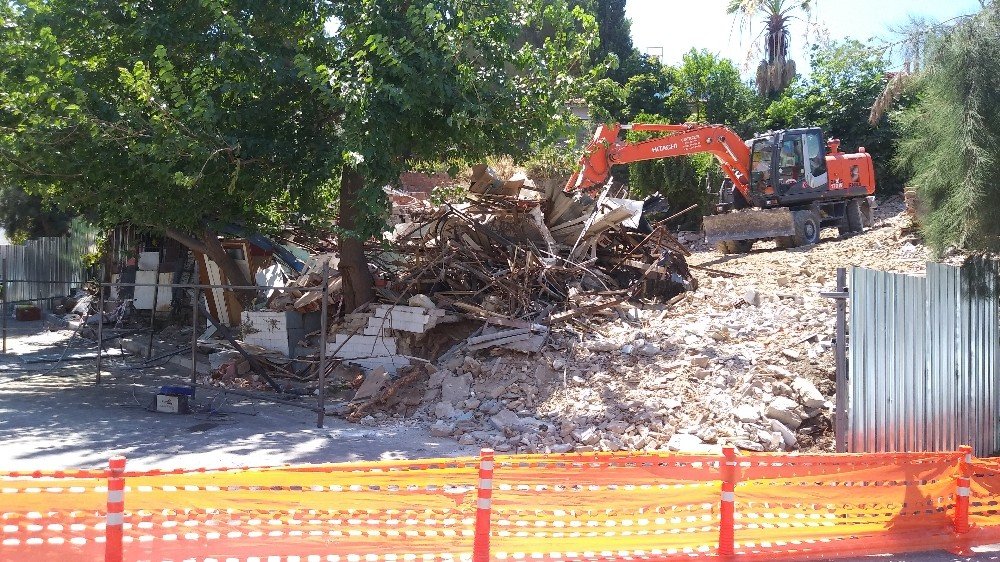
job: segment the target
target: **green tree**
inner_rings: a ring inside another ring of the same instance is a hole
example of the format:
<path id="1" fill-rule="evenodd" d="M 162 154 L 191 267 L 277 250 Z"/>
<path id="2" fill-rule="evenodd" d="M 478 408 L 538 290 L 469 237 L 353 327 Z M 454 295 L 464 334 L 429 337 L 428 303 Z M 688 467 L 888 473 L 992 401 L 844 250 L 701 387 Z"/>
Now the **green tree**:
<path id="1" fill-rule="evenodd" d="M 693 49 L 684 55 L 679 70 L 679 80 L 683 90 L 678 94 L 683 96 L 688 105 L 690 114 L 688 120 L 702 122 L 724 124 L 733 128 L 742 135 L 752 134 L 757 122 L 758 101 L 752 90 L 742 82 L 738 69 L 730 60 L 722 58 L 706 50 L 697 50 Z"/>
<path id="2" fill-rule="evenodd" d="M 917 189 L 924 212 L 921 223 L 926 240 L 939 253 L 951 245 L 974 250 L 1000 251 L 1000 185 L 995 181 L 1000 175 L 1000 108 L 995 100 L 1000 87 L 1000 6 L 992 1 L 978 14 L 953 27 L 928 45 L 929 53 L 924 70 L 915 81 L 916 101 L 899 115 L 901 134 L 898 150 L 897 164 Z"/>
<path id="3" fill-rule="evenodd" d="M 43 200 L 41 196 L 30 194 L 17 186 L 0 184 L 0 227 L 7 232 L 10 239 L 20 241 L 43 236 L 62 236 L 68 232 L 72 218 L 71 214 L 61 210 Z"/>
<path id="4" fill-rule="evenodd" d="M 250 282 L 219 245 L 215 231 L 217 224 L 233 222 L 260 229 L 281 226 L 289 213 L 327 214 L 334 194 L 329 177 L 339 157 L 338 128 L 345 112 L 314 95 L 317 85 L 300 76 L 330 56 L 332 46 L 323 29 L 330 11 L 312 1 L 275 5 L 219 0 L 183 4 L 106 2 L 99 7 L 75 0 L 4 2 L 7 9 L 0 37 L 0 142 L 0 174 L 50 201 L 85 212 L 104 226 L 127 222 L 166 234 L 213 257 L 235 285 Z"/>
<path id="5" fill-rule="evenodd" d="M 604 78 L 597 81 L 587 92 L 585 98 L 590 109 L 590 117 L 593 122 L 599 123 L 628 122 L 630 116 L 629 105 L 627 100 L 628 90 L 610 78 Z"/>
<path id="6" fill-rule="evenodd" d="M 231 0 L 213 0 L 176 6 L 166 3 L 110 3 L 99 11 L 72 0 L 18 2 L 0 42 L 0 58 L 15 62 L 0 73 L 0 172 L 21 178 L 60 202 L 95 213 L 105 225 L 128 221 L 161 231 L 210 255 L 236 284 L 244 277 L 217 243 L 213 225 L 233 221 L 258 230 L 280 226 L 292 217 L 320 226 L 337 212 L 346 301 L 350 308 L 371 300 L 372 282 L 362 250 L 364 241 L 380 231 L 388 207 L 382 187 L 395 180 L 408 161 L 463 156 L 473 160 L 497 151 L 520 155 L 565 113 L 565 100 L 589 80 L 574 80 L 585 68 L 597 24 L 581 10 L 569 11 L 563 0 L 508 0 L 472 4 L 461 0 L 261 3 Z M 540 42 L 524 41 L 524 28 L 543 29 Z"/>
<path id="7" fill-rule="evenodd" d="M 705 211 L 711 202 L 708 188 L 717 189 L 724 178 L 724 174 L 712 155 L 706 154 L 700 154 L 687 157 L 680 157 L 640 162 L 630 165 L 628 177 L 630 192 L 633 197 L 647 197 L 656 193 L 663 195 L 669 203 L 671 211 L 679 211 L 693 204 L 698 205 L 700 210 Z M 695 229 L 700 227 L 702 213 L 692 211 L 677 223 L 684 228 Z M 675 122 L 657 115 L 637 115 L 637 122 L 650 123 L 666 123 Z M 633 142 L 650 138 L 647 134 L 629 133 L 628 140 Z"/>
<path id="8" fill-rule="evenodd" d="M 734 64 L 707 51 L 692 50 L 684 55 L 681 65 L 670 71 L 677 86 L 671 88 L 664 104 L 664 112 L 659 115 L 643 114 L 636 117 L 637 122 L 658 123 L 698 122 L 725 124 L 744 137 L 752 135 L 760 124 L 761 102 L 747 84 L 743 83 Z M 717 189 L 725 176 L 712 155 L 702 154 L 691 156 L 641 162 L 630 165 L 628 178 L 631 192 L 637 196 L 645 196 L 658 192 L 666 196 L 675 211 L 696 203 L 705 211 L 709 202 L 708 188 Z M 700 213 L 692 213 L 685 218 L 684 226 L 695 227 L 700 223 Z M 629 141 L 639 141 L 649 135 L 630 133 Z"/>
<path id="9" fill-rule="evenodd" d="M 652 73 L 654 64 L 651 59 L 638 51 L 633 44 L 631 34 L 631 23 L 625 12 L 626 0 L 574 0 L 571 4 L 581 6 L 596 18 L 598 26 L 599 45 L 592 51 L 591 60 L 594 66 L 600 66 L 608 60 L 609 56 L 613 57 L 614 63 L 607 73 L 607 77 L 624 86 L 631 77 L 642 74 Z"/>
<path id="10" fill-rule="evenodd" d="M 827 136 L 842 139 L 842 150 L 853 151 L 862 145 L 873 154 L 879 192 L 898 191 L 902 187 L 900 179 L 892 167 L 896 133 L 885 116 L 873 124 L 868 121 L 872 104 L 885 87 L 887 62 L 880 52 L 854 40 L 846 40 L 821 47 L 813 47 L 811 54 L 811 73 L 809 77 L 796 82 L 767 108 L 768 126 L 775 129 L 814 126 L 820 126 Z"/>
<path id="11" fill-rule="evenodd" d="M 764 27 L 757 38 L 763 42 L 763 57 L 758 66 L 756 77 L 758 92 L 763 96 L 769 96 L 779 93 L 791 83 L 796 74 L 796 63 L 789 56 L 790 33 L 788 27 L 789 21 L 798 18 L 798 12 L 808 15 L 812 4 L 812 0 L 728 0 L 727 13 L 736 15 L 740 18 L 741 26 L 750 29 L 753 18 L 762 16 Z"/>
<path id="12" fill-rule="evenodd" d="M 566 100 L 580 93 L 572 75 L 581 71 L 588 59 L 596 22 L 579 7 L 570 11 L 563 0 L 509 0 L 479 3 L 450 0 L 418 5 L 408 0 L 334 2 L 334 13 L 340 25 L 335 35 L 337 57 L 314 73 L 336 86 L 321 97 L 344 108 L 342 143 L 345 160 L 341 177 L 340 239 L 341 269 L 345 282 L 345 302 L 349 310 L 372 299 L 373 284 L 363 253 L 363 242 L 382 229 L 386 201 L 382 186 L 396 179 L 408 160 L 433 160 L 452 153 L 474 160 L 501 152 L 520 157 L 557 122 L 554 116 L 566 114 Z M 540 45 L 519 41 L 523 28 L 536 28 L 545 31 Z"/>

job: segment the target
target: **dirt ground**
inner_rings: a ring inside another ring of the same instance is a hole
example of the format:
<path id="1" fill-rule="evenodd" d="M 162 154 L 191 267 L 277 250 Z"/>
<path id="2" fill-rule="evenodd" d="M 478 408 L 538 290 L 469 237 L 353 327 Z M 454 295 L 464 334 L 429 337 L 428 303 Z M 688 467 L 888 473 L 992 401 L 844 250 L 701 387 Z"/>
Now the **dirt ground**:
<path id="1" fill-rule="evenodd" d="M 50 469 L 103 467 L 111 455 L 125 454 L 130 468 L 183 468 L 268 465 L 452 456 L 476 453 L 476 448 L 460 446 L 450 439 L 434 438 L 414 423 L 403 423 L 391 428 L 368 427 L 328 417 L 323 429 L 316 428 L 316 413 L 296 407 L 241 398 L 218 391 L 199 391 L 190 415 L 156 413 L 147 409 L 160 385 L 186 383 L 189 373 L 173 364 L 135 368 L 137 359 L 114 357 L 106 360 L 101 386 L 95 385 L 96 361 L 91 359 L 72 360 L 74 355 L 96 352 L 68 329 L 49 330 L 45 322 L 12 323 L 7 355 L 0 355 L 0 470 Z M 68 344 L 67 359 L 60 363 L 36 361 L 59 358 Z"/>

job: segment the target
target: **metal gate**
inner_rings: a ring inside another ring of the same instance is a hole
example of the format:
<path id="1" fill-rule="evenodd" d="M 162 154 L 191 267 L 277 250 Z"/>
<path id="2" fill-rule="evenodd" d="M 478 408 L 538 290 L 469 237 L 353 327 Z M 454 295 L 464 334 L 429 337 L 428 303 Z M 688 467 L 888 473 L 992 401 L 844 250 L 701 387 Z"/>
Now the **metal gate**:
<path id="1" fill-rule="evenodd" d="M 995 263 L 976 260 L 961 268 L 928 262 L 926 278 L 851 267 L 849 285 L 849 344 L 846 448 L 852 452 L 941 451 L 954 450 L 961 444 L 971 444 L 979 456 L 1000 453 L 1000 372 L 997 361 L 998 314 Z"/>

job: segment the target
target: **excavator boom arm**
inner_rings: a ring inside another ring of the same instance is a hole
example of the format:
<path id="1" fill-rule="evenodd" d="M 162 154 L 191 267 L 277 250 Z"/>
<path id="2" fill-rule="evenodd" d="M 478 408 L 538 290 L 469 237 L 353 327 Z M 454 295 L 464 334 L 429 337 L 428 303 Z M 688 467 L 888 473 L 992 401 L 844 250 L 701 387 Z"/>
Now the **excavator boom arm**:
<path id="1" fill-rule="evenodd" d="M 608 181 L 612 165 L 704 153 L 711 153 L 716 157 L 727 175 L 744 195 L 748 197 L 750 153 L 744 142 L 734 131 L 722 125 L 666 124 L 635 124 L 631 125 L 609 124 L 598 128 L 591 143 L 580 160 L 580 168 L 568 182 L 565 191 L 591 191 Z M 668 134 L 643 141 L 630 143 L 618 140 L 621 130 L 664 132 Z"/>

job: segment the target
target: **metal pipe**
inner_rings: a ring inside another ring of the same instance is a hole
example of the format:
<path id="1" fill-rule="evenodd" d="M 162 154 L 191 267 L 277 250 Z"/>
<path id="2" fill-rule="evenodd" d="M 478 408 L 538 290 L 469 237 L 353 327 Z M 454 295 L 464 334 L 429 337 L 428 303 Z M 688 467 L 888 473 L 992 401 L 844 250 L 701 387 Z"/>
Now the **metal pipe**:
<path id="1" fill-rule="evenodd" d="M 198 351 L 197 347 L 198 335 L 198 312 L 200 305 L 200 289 L 195 288 L 194 291 L 194 296 L 192 310 L 192 346 L 191 369 L 191 384 L 193 388 L 197 382 L 197 357 Z"/>
<path id="2" fill-rule="evenodd" d="M 98 341 L 97 360 L 97 367 L 96 384 L 100 386 L 101 380 L 103 341 L 104 311 L 105 307 L 104 287 L 103 283 L 99 281 L 98 283 L 99 299 L 97 337 Z"/>
<path id="3" fill-rule="evenodd" d="M 836 452 L 841 453 L 847 452 L 847 431 L 848 385 L 846 328 L 847 298 L 836 298 L 835 303 L 836 310 L 835 343 L 836 402 L 835 421 L 835 430 Z M 838 268 L 836 276 L 837 292 L 846 294 L 846 268 Z"/>
<path id="4" fill-rule="evenodd" d="M 271 286 L 261 285 L 245 286 L 218 284 L 210 284 L 171 283 L 159 285 L 164 288 L 188 288 L 211 289 L 250 290 L 254 290 L 265 289 L 283 291 L 300 291 L 304 292 L 319 291 L 323 291 L 322 287 Z M 154 285 L 150 283 L 135 283 L 107 282 L 103 284 L 108 287 L 149 287 Z"/>
<path id="5" fill-rule="evenodd" d="M 8 331 L 7 308 L 8 304 L 7 299 L 8 284 L 7 283 L 7 258 L 3 258 L 0 267 L 0 300 L 1 305 L 0 312 L 2 316 L 2 353 L 7 354 L 7 335 Z"/>
<path id="6" fill-rule="evenodd" d="M 160 263 L 162 263 L 162 255 L 163 251 L 161 246 L 158 253 L 158 262 L 156 266 L 154 277 L 155 284 L 153 286 L 153 298 L 151 308 L 150 327 L 150 331 L 147 348 L 147 358 L 152 357 L 152 352 L 154 333 L 154 324 L 158 301 L 159 286 L 159 271 Z"/>
<path id="7" fill-rule="evenodd" d="M 319 383 L 317 409 L 317 428 L 324 428 L 326 388 L 327 345 L 329 286 L 329 261 L 324 263 L 322 275 L 322 285 L 323 289 L 322 293 L 321 314 L 320 322 L 321 324 L 321 330 L 319 346 L 319 374 L 318 379 Z"/>
<path id="8" fill-rule="evenodd" d="M 315 406 L 301 402 L 296 402 L 289 400 L 285 400 L 261 393 L 252 392 L 233 389 L 214 387 L 210 385 L 198 383 L 194 385 L 197 388 L 201 388 L 213 390 L 221 392 L 275 403 L 288 405 L 303 408 L 312 411 L 316 410 Z"/>

